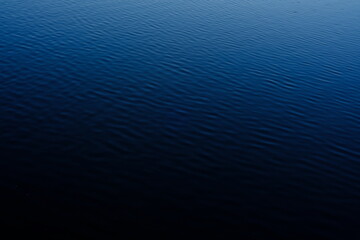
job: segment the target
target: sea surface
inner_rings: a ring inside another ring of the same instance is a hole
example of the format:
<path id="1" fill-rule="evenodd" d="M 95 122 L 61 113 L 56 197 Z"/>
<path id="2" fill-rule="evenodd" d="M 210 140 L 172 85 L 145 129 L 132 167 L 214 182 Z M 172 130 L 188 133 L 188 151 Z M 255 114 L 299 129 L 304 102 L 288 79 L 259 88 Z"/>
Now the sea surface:
<path id="1" fill-rule="evenodd" d="M 360 1 L 356 0 L 0 0 L 0 229 L 37 236 L 44 233 L 51 239 L 117 239 L 126 236 L 171 234 L 175 237 L 216 236 L 221 239 L 360 239 Z"/>

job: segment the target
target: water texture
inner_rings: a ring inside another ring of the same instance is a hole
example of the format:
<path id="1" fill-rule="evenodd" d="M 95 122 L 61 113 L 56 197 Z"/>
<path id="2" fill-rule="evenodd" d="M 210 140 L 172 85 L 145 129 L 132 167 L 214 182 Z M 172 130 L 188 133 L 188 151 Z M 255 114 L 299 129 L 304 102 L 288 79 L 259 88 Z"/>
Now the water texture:
<path id="1" fill-rule="evenodd" d="M 360 1 L 350 0 L 79 0 L 0 0 L 0 163 L 1 221 L 3 228 L 50 234 L 54 237 L 94 238 L 101 239 L 148 232 L 182 234 L 229 234 L 249 239 L 358 239 L 360 223 Z"/>

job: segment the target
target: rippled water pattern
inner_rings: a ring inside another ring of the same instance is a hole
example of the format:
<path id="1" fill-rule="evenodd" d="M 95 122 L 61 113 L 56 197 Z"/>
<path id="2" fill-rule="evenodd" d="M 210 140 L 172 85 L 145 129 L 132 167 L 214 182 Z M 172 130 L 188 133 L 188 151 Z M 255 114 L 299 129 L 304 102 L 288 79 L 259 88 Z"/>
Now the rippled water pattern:
<path id="1" fill-rule="evenodd" d="M 0 187 L 2 194 L 2 226 L 64 236 L 93 237 L 99 239 L 114 237 L 129 232 L 133 234 L 143 232 L 186 234 L 190 233 L 235 234 L 250 239 L 359 239 L 360 213 L 360 1 L 354 0 L 63 0 L 0 0 Z"/>

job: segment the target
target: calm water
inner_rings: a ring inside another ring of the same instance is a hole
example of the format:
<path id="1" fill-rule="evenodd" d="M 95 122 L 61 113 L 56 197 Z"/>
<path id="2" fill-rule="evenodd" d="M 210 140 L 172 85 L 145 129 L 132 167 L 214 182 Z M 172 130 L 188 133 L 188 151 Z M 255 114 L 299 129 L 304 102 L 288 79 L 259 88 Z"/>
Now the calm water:
<path id="1" fill-rule="evenodd" d="M 360 223 L 360 0 L 41 0 L 0 0 L 0 158 L 1 228 L 49 234 L 66 238 L 110 238 L 127 234 L 153 233 L 194 234 L 235 234 L 246 239 L 358 239 Z"/>

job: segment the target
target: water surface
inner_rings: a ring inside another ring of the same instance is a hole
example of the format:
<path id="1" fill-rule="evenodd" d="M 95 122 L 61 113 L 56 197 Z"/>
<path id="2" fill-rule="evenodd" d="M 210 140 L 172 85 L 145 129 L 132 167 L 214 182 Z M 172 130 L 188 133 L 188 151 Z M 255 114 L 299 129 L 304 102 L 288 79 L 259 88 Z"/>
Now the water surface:
<path id="1" fill-rule="evenodd" d="M 55 0 L 0 0 L 0 178 L 2 227 L 67 237 L 110 238 L 130 233 L 219 234 L 234 234 L 245 239 L 355 239 L 359 237 L 360 191 L 360 1 L 351 0 Z"/>

